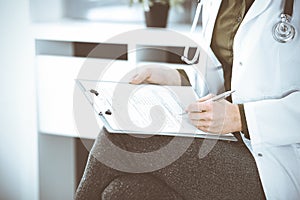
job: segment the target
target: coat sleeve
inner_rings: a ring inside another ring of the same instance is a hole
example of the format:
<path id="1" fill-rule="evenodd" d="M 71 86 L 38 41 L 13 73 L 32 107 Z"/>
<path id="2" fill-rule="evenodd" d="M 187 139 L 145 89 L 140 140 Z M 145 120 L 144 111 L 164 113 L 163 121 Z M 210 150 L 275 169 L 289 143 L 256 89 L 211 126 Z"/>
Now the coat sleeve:
<path id="1" fill-rule="evenodd" d="M 250 137 L 253 144 L 257 144 L 264 143 L 272 145 L 285 145 L 297 143 L 300 143 L 300 91 L 296 91 L 280 99 L 263 100 L 244 104 L 245 111 Z"/>

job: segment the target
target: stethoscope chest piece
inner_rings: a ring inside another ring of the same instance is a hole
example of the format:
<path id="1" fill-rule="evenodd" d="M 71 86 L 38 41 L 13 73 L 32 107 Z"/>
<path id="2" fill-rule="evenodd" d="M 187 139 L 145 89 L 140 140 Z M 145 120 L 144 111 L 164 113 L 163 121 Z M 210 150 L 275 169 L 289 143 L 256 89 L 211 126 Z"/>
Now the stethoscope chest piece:
<path id="1" fill-rule="evenodd" d="M 285 43 L 291 41 L 295 36 L 295 29 L 290 23 L 291 18 L 289 15 L 283 14 L 281 16 L 281 21 L 275 24 L 273 28 L 273 36 L 275 40 L 281 43 Z"/>

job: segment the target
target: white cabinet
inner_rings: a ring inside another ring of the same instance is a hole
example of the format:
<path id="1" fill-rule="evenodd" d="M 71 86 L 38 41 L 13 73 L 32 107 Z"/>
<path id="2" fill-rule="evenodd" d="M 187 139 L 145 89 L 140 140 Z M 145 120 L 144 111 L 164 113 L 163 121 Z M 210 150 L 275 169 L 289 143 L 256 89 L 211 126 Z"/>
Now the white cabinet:
<path id="1" fill-rule="evenodd" d="M 96 23 L 72 21 L 34 23 L 32 29 L 35 35 L 36 53 L 35 60 L 38 109 L 39 153 L 39 165 L 40 199 L 72 199 L 79 180 L 83 172 L 89 149 L 102 126 L 92 130 L 85 129 L 78 131 L 74 121 L 73 99 L 76 88 L 74 79 L 78 78 L 87 79 L 97 79 L 101 73 L 105 71 L 103 78 L 110 80 L 118 80 L 126 71 L 134 69 L 137 65 L 150 62 L 159 65 L 164 65 L 175 68 L 190 68 L 179 60 L 185 45 L 196 46 L 197 34 L 189 35 L 189 26 L 185 25 L 172 27 L 178 32 L 172 32 L 167 29 L 144 29 L 144 25 L 138 24 Z M 84 111 L 92 112 L 91 107 L 86 100 Z M 89 73 L 79 73 L 87 64 L 89 68 Z M 107 69 L 108 63 L 114 63 Z M 83 94 L 81 101 L 85 101 Z M 99 48 L 94 52 L 95 47 Z"/>
<path id="2" fill-rule="evenodd" d="M 77 133 L 73 118 L 73 95 L 76 78 L 87 79 L 98 79 L 100 75 L 108 80 L 118 81 L 127 72 L 136 68 L 144 63 L 151 63 L 177 68 L 190 68 L 180 61 L 184 45 L 195 46 L 195 42 L 187 37 L 189 31 L 181 31 L 185 29 L 188 30 L 187 26 L 179 26 L 174 28 L 182 32 L 174 32 L 167 29 L 144 29 L 138 25 L 126 24 L 89 23 L 67 22 L 61 22 L 59 23 L 49 23 L 37 24 L 34 26 L 36 42 L 36 58 L 38 97 L 39 123 L 39 131 L 42 133 L 84 138 L 95 138 L 99 130 L 92 132 Z M 79 73 L 79 71 L 87 67 L 88 64 L 89 69 L 89 73 Z M 196 33 L 190 37 L 196 37 Z"/>

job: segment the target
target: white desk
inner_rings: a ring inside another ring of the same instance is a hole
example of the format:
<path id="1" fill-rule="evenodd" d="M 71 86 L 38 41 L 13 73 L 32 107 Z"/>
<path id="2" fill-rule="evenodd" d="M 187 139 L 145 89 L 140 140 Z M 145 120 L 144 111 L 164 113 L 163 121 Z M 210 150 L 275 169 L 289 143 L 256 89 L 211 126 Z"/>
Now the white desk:
<path id="1" fill-rule="evenodd" d="M 76 57 L 73 55 L 72 42 L 91 43 L 107 43 L 126 44 L 128 47 L 128 51 L 137 48 L 138 45 L 163 46 L 169 47 L 176 46 L 182 47 L 187 44 L 186 40 L 171 38 L 170 30 L 175 31 L 189 38 L 198 40 L 199 33 L 189 34 L 190 25 L 180 25 L 166 29 L 156 28 L 145 29 L 144 24 L 128 24 L 106 23 L 92 23 L 73 21 L 62 21 L 60 22 L 33 24 L 34 35 L 37 42 L 37 50 L 36 61 L 38 88 L 39 132 L 43 133 L 66 136 L 94 139 L 97 135 L 100 129 L 78 134 L 73 119 L 73 93 L 75 84 L 74 79 L 76 78 L 90 78 L 83 75 L 77 77 L 78 73 L 86 59 L 82 57 Z M 131 64 L 136 62 L 137 57 L 135 53 L 129 53 L 127 61 L 116 61 L 115 64 L 123 66 Z M 103 66 L 103 63 L 107 63 L 107 59 L 94 58 L 96 59 L 91 59 L 96 71 Z M 138 29 L 138 35 L 127 40 L 126 37 L 120 37 L 117 35 Z M 170 67 L 181 68 L 185 65 L 168 64 Z M 194 41 L 189 44 L 195 46 Z M 161 39 L 168 37 L 170 39 Z M 111 40 L 114 35 L 115 39 Z"/>
<path id="2" fill-rule="evenodd" d="M 43 199 L 72 199 L 75 190 L 83 172 L 88 154 L 88 151 L 93 143 L 93 140 L 84 140 L 87 139 L 94 139 L 100 131 L 100 126 L 94 130 L 86 131 L 78 133 L 74 123 L 73 114 L 73 95 L 75 84 L 74 78 L 90 78 L 87 74 L 80 74 L 78 77 L 78 73 L 87 59 L 84 57 L 76 56 L 74 52 L 74 45 L 76 42 L 81 44 L 94 43 L 123 44 L 127 45 L 127 50 L 134 49 L 139 45 L 167 47 L 185 46 L 186 42 L 183 40 L 161 39 L 162 36 L 167 37 L 170 32 L 166 29 L 146 29 L 141 31 L 144 32 L 131 40 L 121 37 L 116 40 L 110 40 L 110 38 L 126 32 L 145 28 L 144 24 L 91 23 L 74 21 L 59 21 L 61 22 L 33 24 L 32 28 L 36 39 L 36 70 L 38 97 L 39 149 L 39 171 L 40 197 Z M 113 63 L 122 69 L 126 66 L 130 66 L 136 62 L 138 55 L 134 52 L 129 54 L 127 60 L 118 60 Z M 92 71 L 99 72 L 109 60 L 100 58 L 88 59 L 92 63 L 90 66 Z M 169 28 L 187 36 L 189 33 L 190 26 L 182 25 Z M 170 64 L 165 63 L 169 66 L 176 68 L 181 68 L 186 65 Z M 92 110 L 82 94 L 82 98 L 86 103 L 86 110 Z M 197 34 L 193 34 L 191 37 L 197 38 Z"/>

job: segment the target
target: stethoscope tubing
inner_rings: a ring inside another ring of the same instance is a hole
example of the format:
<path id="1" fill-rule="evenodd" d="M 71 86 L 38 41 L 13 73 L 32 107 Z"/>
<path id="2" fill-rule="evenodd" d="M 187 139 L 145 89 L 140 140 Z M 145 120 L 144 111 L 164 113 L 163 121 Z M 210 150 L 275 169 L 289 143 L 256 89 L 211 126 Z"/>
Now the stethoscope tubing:
<path id="1" fill-rule="evenodd" d="M 195 63 L 197 60 L 201 50 L 199 46 L 197 48 L 194 57 L 191 59 L 188 58 L 189 48 L 189 46 L 185 46 L 183 56 L 181 57 L 182 61 L 183 61 L 190 65 Z M 201 0 L 198 0 L 197 6 L 195 14 L 192 25 L 190 32 L 191 33 L 195 32 L 200 15 L 200 14 L 202 7 L 203 4 Z"/>
<path id="2" fill-rule="evenodd" d="M 294 0 L 285 0 L 284 10 L 283 12 L 280 16 L 281 20 L 273 26 L 272 35 L 273 33 L 273 38 L 278 42 L 282 43 L 286 43 L 291 41 L 294 39 L 296 32 L 294 27 L 291 22 L 292 20 L 294 5 Z"/>

